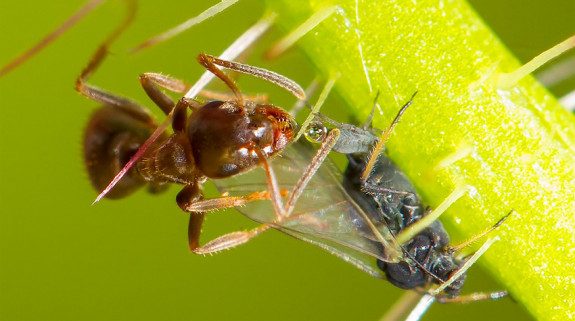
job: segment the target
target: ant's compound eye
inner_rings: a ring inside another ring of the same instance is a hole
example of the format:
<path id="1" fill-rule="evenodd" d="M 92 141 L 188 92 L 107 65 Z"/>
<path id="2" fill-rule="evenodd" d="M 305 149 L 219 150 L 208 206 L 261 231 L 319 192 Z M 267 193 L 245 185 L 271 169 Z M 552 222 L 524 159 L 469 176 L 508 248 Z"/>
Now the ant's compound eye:
<path id="1" fill-rule="evenodd" d="M 308 127 L 304 134 L 307 140 L 313 143 L 322 143 L 325 139 L 327 135 L 327 128 L 319 121 L 313 121 Z"/>

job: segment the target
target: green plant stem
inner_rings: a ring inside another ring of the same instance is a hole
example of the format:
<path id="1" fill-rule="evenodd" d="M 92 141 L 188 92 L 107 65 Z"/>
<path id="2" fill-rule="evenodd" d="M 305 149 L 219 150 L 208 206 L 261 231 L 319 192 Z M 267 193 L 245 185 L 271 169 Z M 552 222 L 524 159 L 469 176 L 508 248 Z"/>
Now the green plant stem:
<path id="1" fill-rule="evenodd" d="M 375 127 L 385 128 L 405 101 L 417 90 L 415 101 L 395 130 L 387 145 L 389 155 L 410 177 L 428 204 L 436 207 L 459 183 L 472 186 L 472 192 L 455 202 L 442 217 L 450 232 L 459 239 L 467 238 L 490 226 L 512 209 L 518 211 L 490 236 L 499 235 L 501 239 L 479 260 L 510 292 L 513 297 L 522 304 L 539 320 L 567 320 L 575 317 L 575 123 L 572 115 L 563 110 L 551 95 L 530 76 L 524 78 L 512 89 L 498 90 L 491 79 L 499 72 L 510 72 L 520 65 L 464 0 L 370 1 L 342 0 L 338 3 L 316 0 L 268 0 L 267 5 L 279 14 L 278 24 L 287 31 L 293 29 L 322 7 L 335 4 L 339 6 L 335 13 L 298 41 L 298 45 L 326 78 L 336 73 L 341 73 L 335 87 L 358 119 L 366 119 L 377 91 L 381 92 L 379 102 L 384 115 L 375 119 Z"/>

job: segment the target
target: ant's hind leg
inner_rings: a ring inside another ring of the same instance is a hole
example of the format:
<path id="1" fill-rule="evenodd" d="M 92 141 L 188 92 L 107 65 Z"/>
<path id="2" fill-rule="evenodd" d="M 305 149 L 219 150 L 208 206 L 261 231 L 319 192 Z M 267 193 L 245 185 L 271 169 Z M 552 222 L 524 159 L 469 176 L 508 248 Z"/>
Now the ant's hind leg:
<path id="1" fill-rule="evenodd" d="M 107 55 L 109 47 L 114 40 L 130 25 L 134 18 L 135 12 L 135 0 L 127 1 L 129 6 L 126 17 L 122 23 L 100 46 L 90 60 L 77 79 L 75 87 L 79 93 L 99 103 L 115 107 L 127 113 L 135 118 L 150 124 L 155 124 L 149 110 L 132 100 L 109 92 L 94 86 L 87 83 L 88 80 L 99 67 Z"/>

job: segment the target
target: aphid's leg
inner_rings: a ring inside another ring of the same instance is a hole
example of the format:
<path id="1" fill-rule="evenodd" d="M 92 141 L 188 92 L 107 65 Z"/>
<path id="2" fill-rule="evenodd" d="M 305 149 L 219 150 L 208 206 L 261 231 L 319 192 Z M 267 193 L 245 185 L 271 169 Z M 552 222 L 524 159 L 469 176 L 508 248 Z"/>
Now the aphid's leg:
<path id="1" fill-rule="evenodd" d="M 396 239 L 400 244 L 404 244 L 431 224 L 436 220 L 437 220 L 440 215 L 456 201 L 463 196 L 469 191 L 470 187 L 466 185 L 458 185 L 451 194 L 447 196 L 445 200 L 430 213 L 426 215 L 421 219 L 414 223 L 397 235 Z"/>
<path id="2" fill-rule="evenodd" d="M 250 75 L 266 80 L 279 86 L 287 90 L 299 99 L 305 99 L 305 91 L 296 82 L 284 76 L 269 70 L 222 59 L 206 54 L 201 54 L 196 58 L 203 66 L 225 82 L 235 93 L 239 91 L 228 77 L 215 66 L 215 64 L 224 68 Z M 217 69 L 217 73 L 215 70 L 212 69 Z"/>
<path id="3" fill-rule="evenodd" d="M 511 214 L 516 212 L 512 210 L 504 216 L 497 222 L 492 226 L 476 235 L 462 243 L 455 246 L 447 249 L 447 253 L 452 254 L 471 244 L 479 239 L 483 237 L 500 226 Z"/>
<path id="4" fill-rule="evenodd" d="M 507 291 L 496 291 L 487 293 L 482 292 L 478 292 L 466 295 L 459 296 L 454 298 L 449 298 L 445 296 L 440 295 L 436 296 L 437 302 L 442 303 L 467 303 L 475 301 L 488 300 L 494 300 L 503 298 L 508 295 Z"/>
<path id="5" fill-rule="evenodd" d="M 560 104 L 566 109 L 571 112 L 575 112 L 575 90 L 566 94 L 559 99 Z"/>
<path id="6" fill-rule="evenodd" d="M 407 317 L 405 321 L 417 321 L 421 319 L 421 318 L 433 303 L 436 299 L 434 296 L 428 295 L 427 294 L 423 296 L 415 307 Z"/>
<path id="7" fill-rule="evenodd" d="M 402 107 L 389 127 L 385 131 L 382 136 L 380 140 L 372 152 L 372 155 L 367 165 L 366 166 L 361 178 L 362 182 L 366 182 L 371 173 L 377 161 L 377 159 L 382 152 L 386 142 L 389 138 L 391 133 L 395 127 L 399 122 L 403 114 L 408 107 L 412 104 L 414 96 L 418 93 L 416 91 L 407 103 Z"/>
<path id="8" fill-rule="evenodd" d="M 337 8 L 336 6 L 325 6 L 318 10 L 303 23 L 293 30 L 287 35 L 274 44 L 268 51 L 264 54 L 267 59 L 274 59 L 295 44 L 295 42 L 305 35 L 314 28 L 327 18 L 334 13 Z"/>
<path id="9" fill-rule="evenodd" d="M 104 2 L 106 0 L 91 0 L 82 7 L 55 30 L 37 43 L 27 51 L 18 56 L 0 69 L 0 77 L 1 77 L 31 58 L 60 36 L 84 17 Z"/>
<path id="10" fill-rule="evenodd" d="M 470 257 L 466 260 L 464 264 L 451 275 L 449 279 L 436 288 L 429 293 L 434 296 L 439 295 L 442 291 L 448 287 L 454 282 L 460 278 L 479 258 L 482 255 L 487 251 L 492 244 L 499 240 L 499 237 L 496 237 L 489 239 Z"/>
<path id="11" fill-rule="evenodd" d="M 422 299 L 425 298 L 425 294 L 423 297 L 420 293 L 413 291 L 405 291 L 405 293 L 388 309 L 383 317 L 378 321 L 393 321 L 404 320 L 402 317 L 406 315 L 408 311 L 414 311 L 413 306 L 419 299 L 420 303 Z M 432 296 L 426 295 L 430 297 Z"/>
<path id="12" fill-rule="evenodd" d="M 378 99 L 380 94 L 380 91 L 378 90 L 374 99 L 374 100 L 370 114 L 362 126 L 362 129 L 367 130 L 371 127 L 371 125 L 374 115 L 377 104 Z"/>
<path id="13" fill-rule="evenodd" d="M 305 188 L 309 182 L 331 151 L 339 138 L 340 133 L 338 129 L 333 129 L 328 134 L 326 138 L 314 156 L 312 160 L 296 184 L 287 202 L 283 215 L 288 217 L 294 209 L 297 201 Z"/>
<path id="14" fill-rule="evenodd" d="M 198 15 L 171 29 L 161 34 L 151 38 L 136 47 L 132 51 L 134 53 L 169 39 L 198 24 L 216 15 L 229 7 L 237 2 L 239 0 L 222 0 L 222 1 L 211 7 L 207 9 Z"/>
<path id="15" fill-rule="evenodd" d="M 415 194 L 414 193 L 397 190 L 386 188 L 373 183 L 368 180 L 369 181 L 363 182 L 362 183 L 362 191 L 363 191 L 368 194 L 376 195 L 381 194 L 390 194 L 407 195 L 411 195 L 415 196 Z"/>

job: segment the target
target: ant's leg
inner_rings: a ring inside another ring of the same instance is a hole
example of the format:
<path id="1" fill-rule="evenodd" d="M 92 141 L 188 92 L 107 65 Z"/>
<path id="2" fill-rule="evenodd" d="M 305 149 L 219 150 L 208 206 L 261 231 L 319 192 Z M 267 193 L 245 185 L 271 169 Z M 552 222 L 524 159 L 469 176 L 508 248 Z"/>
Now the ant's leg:
<path id="1" fill-rule="evenodd" d="M 233 81 L 218 68 L 215 66 L 213 57 L 202 53 L 198 55 L 197 60 L 201 65 L 217 77 L 221 79 L 232 91 L 234 93 L 235 99 L 238 105 L 243 107 L 243 97 L 240 91 Z"/>
<path id="2" fill-rule="evenodd" d="M 157 87 L 154 85 L 156 84 L 172 91 L 179 92 L 172 89 L 171 85 L 176 89 L 185 92 L 186 85 L 182 81 L 169 77 L 158 74 L 144 73 L 139 76 L 139 80 L 141 85 L 150 99 L 167 115 L 172 111 L 175 103 L 173 99 Z"/>
<path id="3" fill-rule="evenodd" d="M 271 198 L 270 193 L 266 191 L 260 192 L 255 192 L 242 196 L 225 196 L 200 200 L 186 203 L 183 207 L 181 206 L 183 210 L 188 212 L 207 211 L 236 207 L 245 205 L 250 202 L 260 200 L 270 200 Z M 287 195 L 287 191 L 281 190 L 279 195 Z"/>
<path id="4" fill-rule="evenodd" d="M 208 205 L 213 201 L 215 206 L 200 208 L 203 210 L 220 209 L 225 203 L 226 207 L 242 205 L 249 201 L 260 199 L 271 199 L 274 204 L 278 222 L 287 217 L 293 209 L 297 200 L 305 187 L 329 153 L 336 141 L 339 135 L 339 131 L 335 128 L 328 136 L 325 142 L 316 154 L 295 187 L 291 194 L 288 202 L 284 209 L 278 196 L 273 196 L 275 192 L 257 192 L 241 197 L 224 197 L 203 201 L 203 205 Z M 192 251 L 198 254 L 203 254 L 214 253 L 226 249 L 232 248 L 245 243 L 262 232 L 270 228 L 271 226 L 264 224 L 252 230 L 235 232 L 222 236 L 200 247 L 197 246 L 197 240 L 199 233 L 193 233 L 194 239 L 194 243 L 190 243 L 196 246 Z M 275 176 L 267 162 L 264 162 L 264 166 L 268 175 L 268 185 L 272 191 L 278 188 L 275 180 Z M 199 208 L 193 207 L 191 203 L 186 209 L 191 209 L 196 210 Z M 197 231 L 199 228 L 190 226 L 190 231 Z"/>
<path id="5" fill-rule="evenodd" d="M 98 68 L 107 55 L 108 49 L 111 43 L 130 25 L 134 18 L 135 10 L 135 1 L 127 1 L 130 6 L 127 15 L 122 23 L 100 46 L 95 53 L 86 67 L 82 71 L 76 81 L 76 90 L 83 95 L 95 101 L 106 105 L 110 105 L 118 108 L 138 119 L 149 123 L 153 123 L 153 119 L 151 114 L 148 110 L 132 100 L 116 95 L 87 83 L 87 81 Z"/>
<path id="6" fill-rule="evenodd" d="M 305 99 L 305 93 L 299 84 L 288 78 L 275 72 L 241 63 L 220 59 L 216 57 L 201 53 L 203 54 L 198 55 L 197 59 L 199 63 L 215 75 L 224 81 L 232 90 L 238 98 L 239 91 L 231 79 L 215 66 L 216 65 L 235 71 L 254 76 L 266 80 L 283 88 L 290 92 L 299 99 Z"/>
<path id="7" fill-rule="evenodd" d="M 190 90 L 191 86 L 183 81 L 169 76 L 157 73 L 145 73 L 140 75 L 139 79 L 142 86 L 148 95 L 162 110 L 165 114 L 169 114 L 174 106 L 174 102 L 170 97 L 157 87 L 158 86 L 180 94 L 184 94 Z M 210 100 L 230 100 L 235 98 L 234 96 L 227 94 L 205 90 L 201 90 L 199 95 Z M 267 95 L 250 96 L 246 95 L 246 100 L 258 102 L 267 103 L 268 99 Z M 190 106 L 194 109 L 202 108 L 200 104 Z"/>
<path id="8" fill-rule="evenodd" d="M 191 248 L 192 252 L 199 254 L 213 254 L 221 251 L 230 249 L 246 243 L 253 238 L 257 236 L 271 227 L 265 224 L 258 227 L 248 231 L 238 231 L 223 235 L 201 246 L 195 248 Z"/>
<path id="9" fill-rule="evenodd" d="M 190 213 L 190 219 L 188 227 L 188 242 L 191 251 L 197 254 L 208 254 L 218 252 L 222 250 L 229 249 L 245 243 L 270 227 L 264 225 L 249 231 L 240 231 L 227 234 L 217 238 L 209 242 L 202 246 L 200 244 L 200 237 L 202 225 L 205 217 L 206 212 L 209 208 L 199 210 L 193 207 L 193 205 L 204 201 L 202 192 L 199 184 L 194 184 L 190 185 L 186 185 L 178 195 L 176 200 L 179 206 L 185 211 Z M 212 209 L 219 209 L 224 208 L 220 206 Z"/>
<path id="10" fill-rule="evenodd" d="M 53 31 L 27 51 L 23 53 L 8 63 L 0 69 L 0 78 L 6 74 L 31 58 L 39 52 L 73 26 L 84 17 L 104 2 L 106 0 L 93 0 L 89 1 L 55 30 Z"/>

